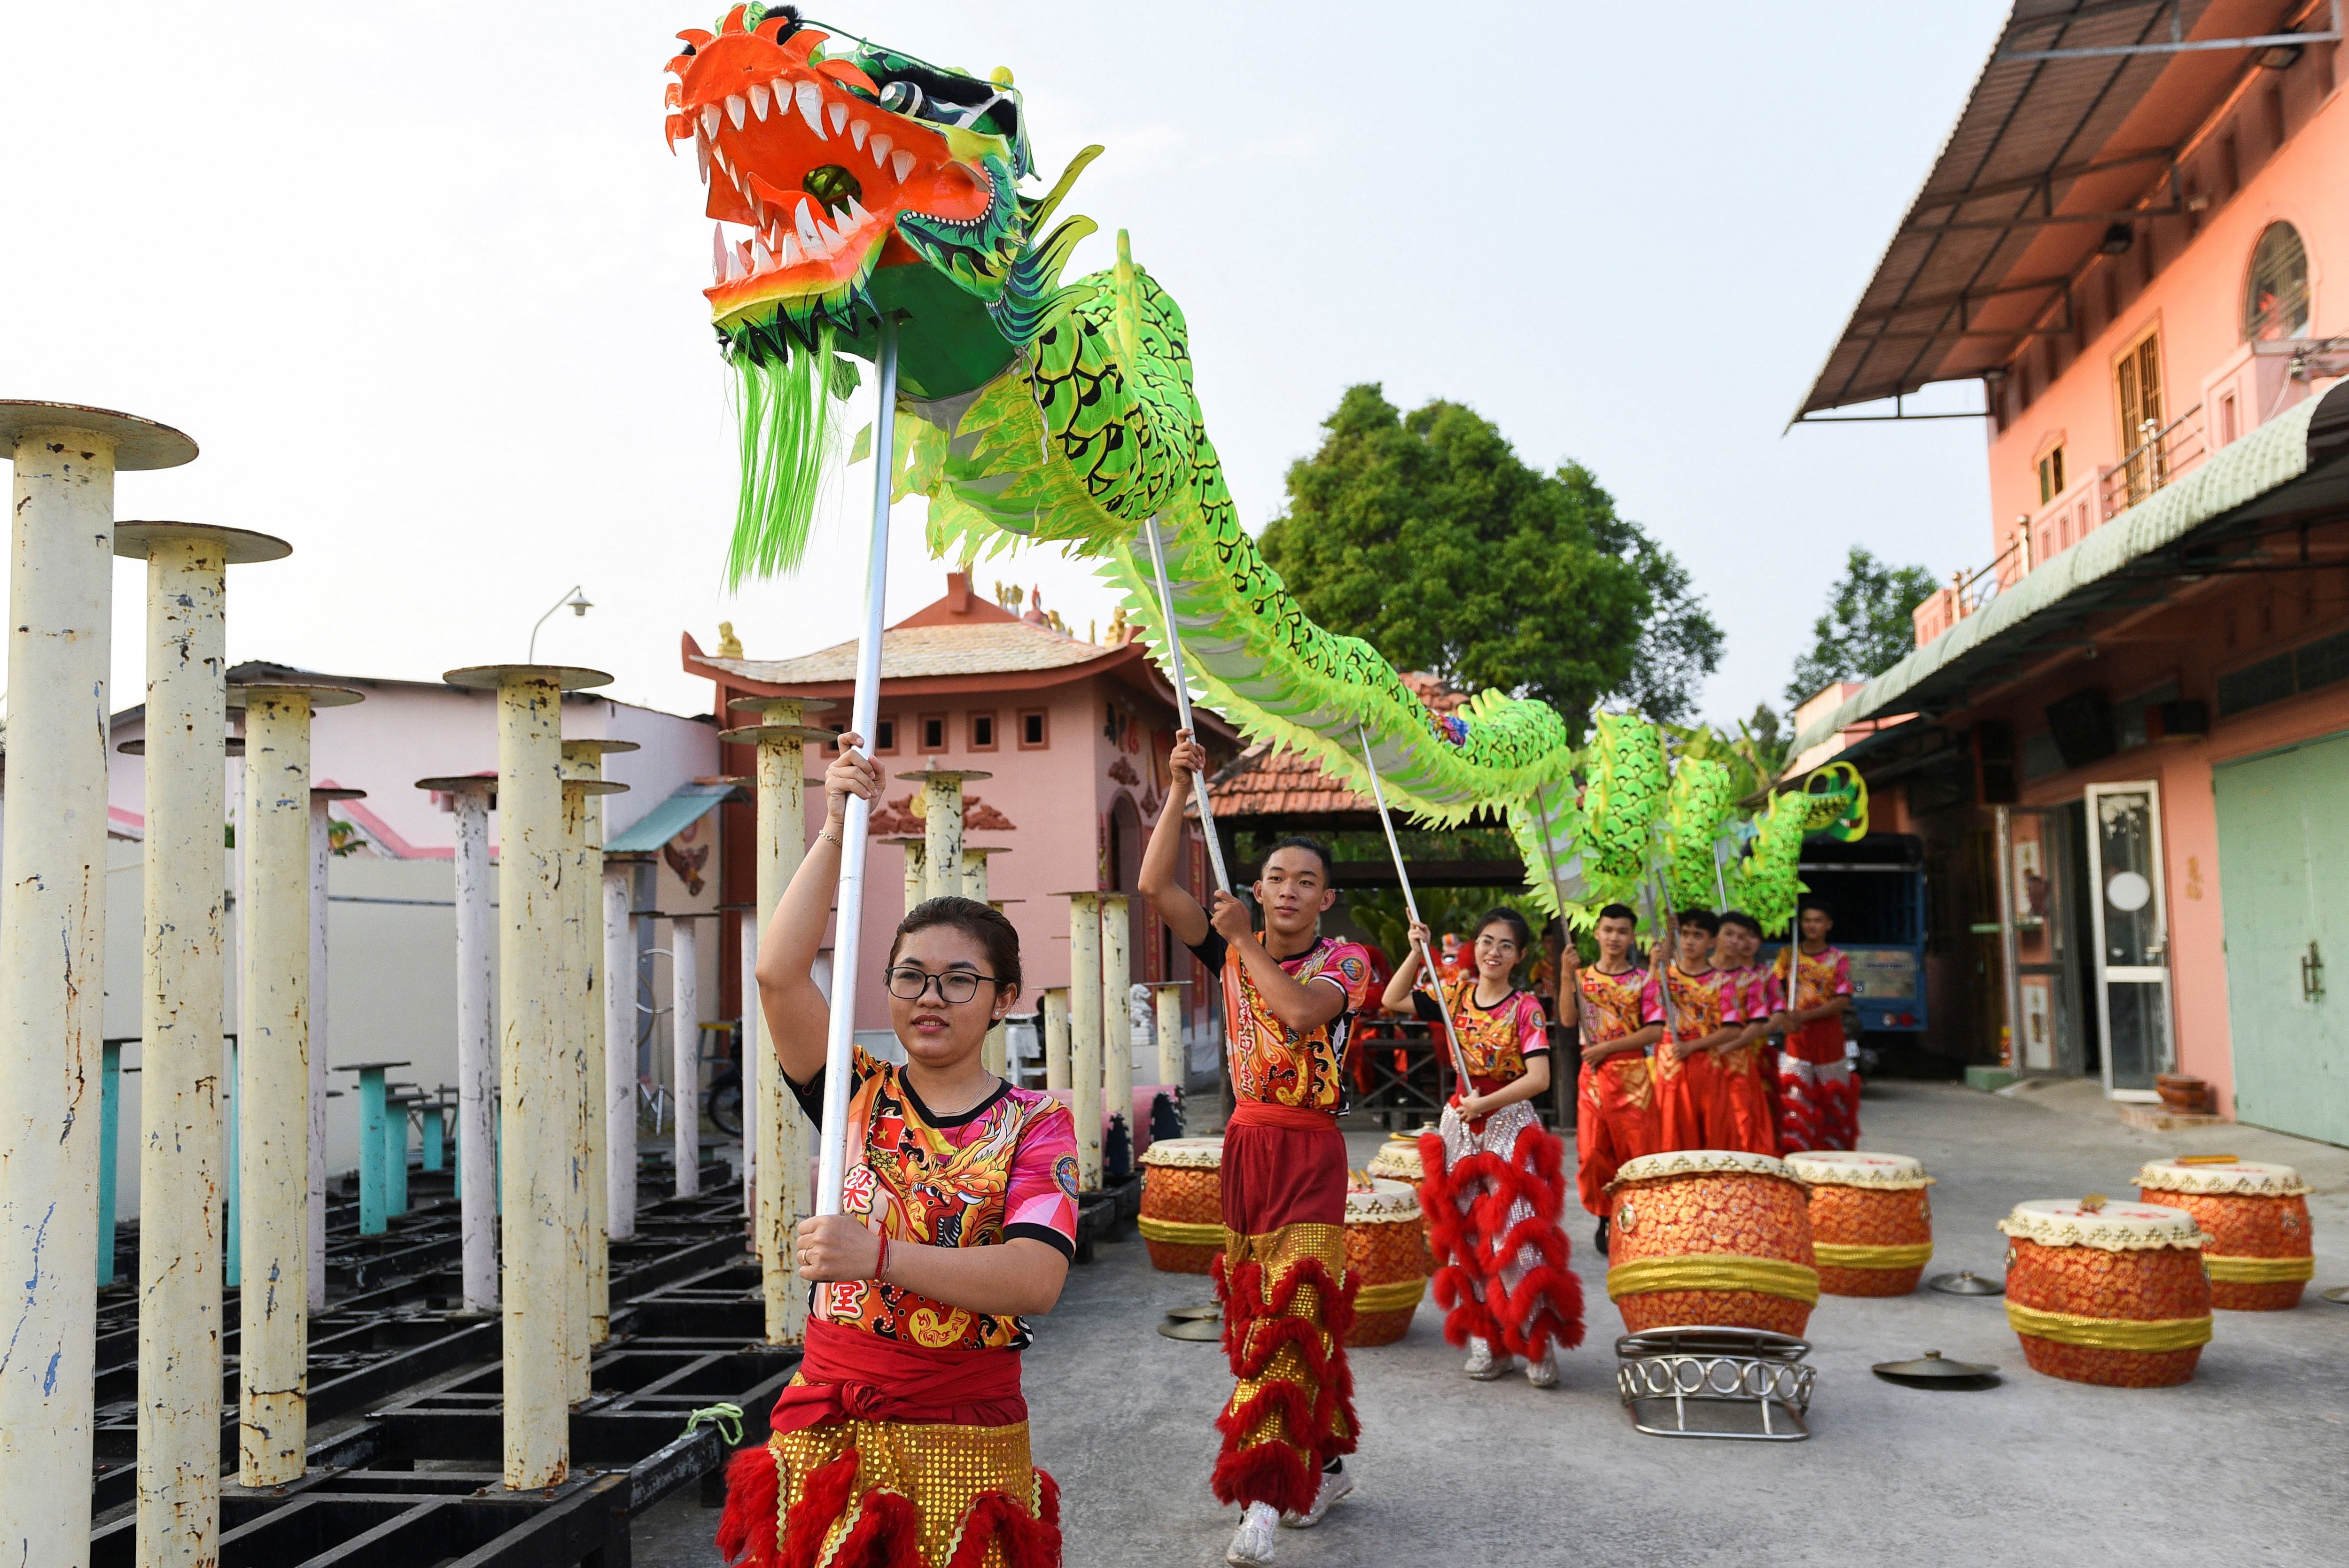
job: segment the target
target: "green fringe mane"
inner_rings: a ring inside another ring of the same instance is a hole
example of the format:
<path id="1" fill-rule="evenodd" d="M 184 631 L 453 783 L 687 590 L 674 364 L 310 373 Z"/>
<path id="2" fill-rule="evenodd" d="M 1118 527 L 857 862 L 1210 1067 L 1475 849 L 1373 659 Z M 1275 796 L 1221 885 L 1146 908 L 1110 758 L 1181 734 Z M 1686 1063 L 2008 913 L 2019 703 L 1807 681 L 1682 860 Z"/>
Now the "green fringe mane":
<path id="1" fill-rule="evenodd" d="M 769 578 L 795 568 L 804 554 L 812 518 L 837 439 L 833 404 L 856 384 L 854 369 L 835 362 L 833 327 L 816 327 L 812 347 L 793 344 L 788 355 L 736 345 L 728 357 L 737 375 L 740 477 L 736 520 L 727 563 L 728 587 L 738 590 L 749 577 Z"/>

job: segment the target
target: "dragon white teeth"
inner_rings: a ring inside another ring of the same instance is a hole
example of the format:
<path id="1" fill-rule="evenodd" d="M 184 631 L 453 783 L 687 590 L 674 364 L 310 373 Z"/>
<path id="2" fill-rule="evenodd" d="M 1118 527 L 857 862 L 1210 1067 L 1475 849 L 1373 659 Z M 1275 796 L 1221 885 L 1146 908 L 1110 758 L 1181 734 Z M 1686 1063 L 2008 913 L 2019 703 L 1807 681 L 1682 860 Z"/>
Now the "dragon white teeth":
<path id="1" fill-rule="evenodd" d="M 715 283 L 723 284 L 726 280 L 728 250 L 722 223 L 714 223 L 713 228 L 713 275 Z"/>
<path id="2" fill-rule="evenodd" d="M 751 110 L 761 121 L 764 121 L 769 114 L 771 97 L 769 88 L 762 85 L 754 85 L 747 89 Z"/>
<path id="3" fill-rule="evenodd" d="M 829 116 L 833 132 L 836 135 L 843 130 L 849 111 L 844 104 L 835 102 L 829 105 Z"/>
<path id="4" fill-rule="evenodd" d="M 820 140 L 828 139 L 823 125 L 823 99 L 820 89 L 812 81 L 801 81 L 794 86 L 795 103 L 803 119 Z"/>
<path id="5" fill-rule="evenodd" d="M 895 153 L 893 160 L 894 172 L 898 182 L 903 183 L 914 163 L 914 158 L 908 153 L 901 150 Z"/>
<path id="6" fill-rule="evenodd" d="M 869 147 L 876 170 L 884 166 L 888 152 L 894 144 L 893 138 L 885 134 L 872 136 Z"/>
<path id="7" fill-rule="evenodd" d="M 805 259 L 792 235 L 785 234 L 777 252 L 780 264 L 784 267 L 797 266 Z"/>
<path id="8" fill-rule="evenodd" d="M 870 213 L 862 207 L 853 195 L 849 201 L 847 214 L 847 225 L 850 230 L 862 229 L 870 220 Z"/>
<path id="9" fill-rule="evenodd" d="M 752 273 L 754 277 L 776 270 L 777 259 L 762 242 L 752 246 Z"/>
<path id="10" fill-rule="evenodd" d="M 697 128 L 695 139 L 698 169 L 701 181 L 707 186 L 709 182 L 711 163 L 710 142 Z"/>
<path id="11" fill-rule="evenodd" d="M 815 225 L 819 237 L 827 251 L 836 251 L 841 244 L 842 237 L 838 232 L 823 221 L 818 220 Z"/>
<path id="12" fill-rule="evenodd" d="M 700 111 L 700 122 L 705 134 L 713 139 L 716 135 L 720 122 L 721 111 L 717 104 L 705 104 Z"/>
<path id="13" fill-rule="evenodd" d="M 719 281 L 723 284 L 739 281 L 748 274 L 742 257 L 733 249 L 725 248 L 726 274 Z"/>
<path id="14" fill-rule="evenodd" d="M 748 106 L 744 98 L 740 94 L 728 96 L 725 101 L 725 108 L 728 117 L 738 130 L 744 129 Z"/>
<path id="15" fill-rule="evenodd" d="M 811 201 L 802 199 L 793 214 L 794 227 L 804 249 L 813 252 L 818 250 L 820 243 L 818 226 L 813 217 Z"/>
<path id="16" fill-rule="evenodd" d="M 849 126 L 849 134 L 854 147 L 861 151 L 864 148 L 870 129 L 867 123 L 862 120 L 855 120 Z"/>

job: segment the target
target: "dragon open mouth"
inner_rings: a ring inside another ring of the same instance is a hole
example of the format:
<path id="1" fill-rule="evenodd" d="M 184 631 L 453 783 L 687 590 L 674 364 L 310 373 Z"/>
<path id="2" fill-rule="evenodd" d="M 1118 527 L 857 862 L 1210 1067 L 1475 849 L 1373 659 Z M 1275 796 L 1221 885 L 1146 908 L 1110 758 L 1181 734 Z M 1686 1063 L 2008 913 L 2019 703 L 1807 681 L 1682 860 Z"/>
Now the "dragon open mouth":
<path id="1" fill-rule="evenodd" d="M 821 316 L 849 327 L 854 303 L 875 268 L 922 261 L 899 232 L 899 220 L 915 216 L 942 237 L 979 231 L 1007 200 L 977 155 L 982 144 L 1005 145 L 981 117 L 994 106 L 940 103 L 914 79 L 877 79 L 854 55 L 829 58 L 823 48 L 829 37 L 783 11 L 745 21 L 757 8 L 740 5 L 729 13 L 715 35 L 695 29 L 680 34 L 687 48 L 671 61 L 667 133 L 671 147 L 690 139 L 708 191 L 707 214 L 718 221 L 713 239 L 713 284 L 705 292 L 719 327 L 781 314 L 798 325 Z"/>

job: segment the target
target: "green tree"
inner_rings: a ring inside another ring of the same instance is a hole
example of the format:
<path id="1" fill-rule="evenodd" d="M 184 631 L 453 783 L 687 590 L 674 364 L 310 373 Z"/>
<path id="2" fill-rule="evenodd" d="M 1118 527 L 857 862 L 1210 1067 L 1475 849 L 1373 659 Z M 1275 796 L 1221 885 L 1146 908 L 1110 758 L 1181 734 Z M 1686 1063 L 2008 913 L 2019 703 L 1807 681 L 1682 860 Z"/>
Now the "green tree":
<path id="1" fill-rule="evenodd" d="M 1589 470 L 1571 462 L 1548 474 L 1524 464 L 1495 425 L 1462 405 L 1438 400 L 1404 415 L 1369 383 L 1350 387 L 1328 420 L 1321 448 L 1288 472 L 1288 510 L 1264 531 L 1261 548 L 1310 616 L 1333 631 L 1362 637 L 1400 667 L 1430 671 L 1470 691 L 1495 687 L 1551 703 L 1579 731 L 1588 709 L 1605 696 L 1629 697 L 1654 718 L 1679 718 L 1693 702 L 1693 686 L 1717 665 L 1722 639 L 1676 559 L 1620 515 Z"/>
<path id="2" fill-rule="evenodd" d="M 1930 571 L 1920 565 L 1895 567 L 1878 560 L 1867 549 L 1855 545 L 1849 549 L 1844 576 L 1831 589 L 1826 611 L 1815 620 L 1813 646 L 1796 659 L 1785 696 L 1797 706 L 1835 681 L 1868 678 L 1885 672 L 1916 647 L 1912 613 L 1937 589 Z"/>

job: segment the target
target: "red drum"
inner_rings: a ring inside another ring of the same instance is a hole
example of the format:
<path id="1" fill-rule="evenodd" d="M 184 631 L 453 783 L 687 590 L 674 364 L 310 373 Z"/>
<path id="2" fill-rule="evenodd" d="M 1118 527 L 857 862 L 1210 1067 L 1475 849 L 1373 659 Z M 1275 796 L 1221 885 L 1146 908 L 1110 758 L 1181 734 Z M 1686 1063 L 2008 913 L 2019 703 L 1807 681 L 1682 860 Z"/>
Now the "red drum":
<path id="1" fill-rule="evenodd" d="M 1785 1156 L 1787 1170 L 1809 1187 L 1809 1210 L 1821 1292 L 1849 1296 L 1894 1296 L 1913 1292 L 1932 1253 L 1929 1187 L 1932 1181 L 1919 1161 L 1907 1156 L 1863 1151 L 1803 1151 Z"/>
<path id="2" fill-rule="evenodd" d="M 2290 1310 L 2298 1305 L 2306 1283 L 2313 1277 L 2313 1233 L 2305 1198 L 2310 1189 L 2292 1167 L 2240 1160 L 2229 1156 L 2187 1156 L 2147 1162 L 2135 1177 L 2143 1200 L 2187 1211 L 2211 1238 L 2204 1254 L 2214 1308 L 2250 1311 Z"/>
<path id="3" fill-rule="evenodd" d="M 1357 1281 L 1354 1324 L 1345 1339 L 1349 1346 L 1380 1346 L 1403 1338 L 1425 1291 L 1429 1272 L 1424 1222 L 1414 1187 L 1400 1181 L 1358 1175 L 1350 1182 L 1346 1206 L 1346 1273 Z"/>
<path id="4" fill-rule="evenodd" d="M 1165 1272 L 1204 1274 L 1211 1273 L 1213 1259 L 1222 1252 L 1226 1237 L 1220 1201 L 1223 1138 L 1219 1136 L 1164 1140 L 1152 1143 L 1141 1157 L 1144 1182 L 1137 1224 L 1154 1268 Z"/>
<path id="5" fill-rule="evenodd" d="M 2044 1374 L 2074 1381 L 2116 1387 L 2162 1387 L 2188 1381 L 2211 1333 L 2211 1293 L 2201 1253 L 2208 1239 L 2193 1216 L 2178 1207 L 2111 1202 L 2042 1200 L 2021 1202 L 1999 1226 L 2009 1237 L 2005 1307 L 2030 1366 Z"/>
<path id="6" fill-rule="evenodd" d="M 1802 1336 L 1820 1290 L 1806 1189 L 1778 1159 L 1740 1151 L 1684 1150 L 1638 1158 L 1622 1164 L 1609 1190 L 1610 1248 L 1608 1289 L 1630 1332 L 1677 1326 L 1734 1326 Z"/>

